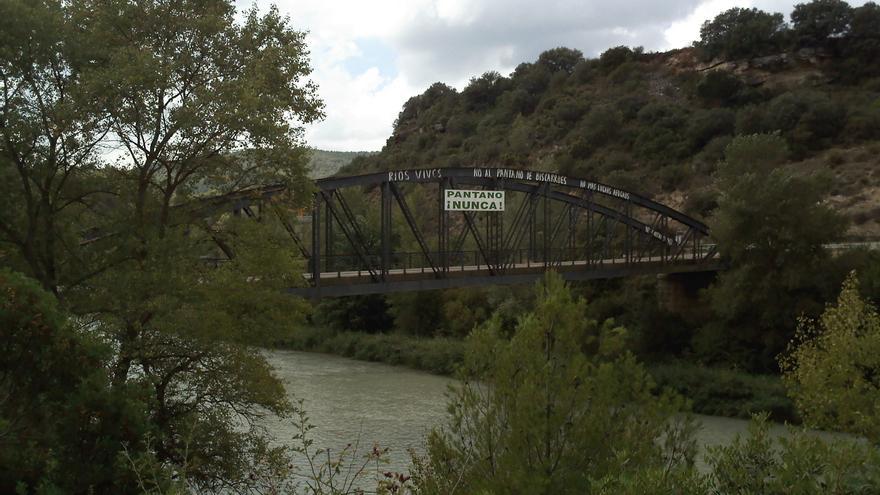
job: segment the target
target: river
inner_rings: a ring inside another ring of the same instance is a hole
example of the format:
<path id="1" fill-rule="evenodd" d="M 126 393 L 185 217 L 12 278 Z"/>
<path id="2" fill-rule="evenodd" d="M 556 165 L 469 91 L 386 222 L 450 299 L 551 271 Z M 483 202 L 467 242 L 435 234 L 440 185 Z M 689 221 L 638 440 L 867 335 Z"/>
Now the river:
<path id="1" fill-rule="evenodd" d="M 291 398 L 304 400 L 304 407 L 316 428 L 311 431 L 315 446 L 337 450 L 359 438 L 362 452 L 371 448 L 374 442 L 390 449 L 388 456 L 390 463 L 382 469 L 406 473 L 409 463 L 408 449 L 422 450 L 424 436 L 432 426 L 443 424 L 446 417 L 444 394 L 451 379 L 397 366 L 366 362 L 325 354 L 273 350 L 267 352 L 268 360 L 282 380 Z M 697 434 L 698 445 L 704 453 L 706 447 L 729 442 L 738 434 L 746 431 L 748 424 L 746 420 L 700 415 L 695 415 L 702 425 Z M 290 421 L 271 421 L 270 427 L 276 438 L 282 442 L 291 438 L 296 431 Z M 774 425 L 770 431 L 776 435 L 783 435 L 787 432 L 783 425 Z M 698 457 L 698 466 L 703 464 Z"/>

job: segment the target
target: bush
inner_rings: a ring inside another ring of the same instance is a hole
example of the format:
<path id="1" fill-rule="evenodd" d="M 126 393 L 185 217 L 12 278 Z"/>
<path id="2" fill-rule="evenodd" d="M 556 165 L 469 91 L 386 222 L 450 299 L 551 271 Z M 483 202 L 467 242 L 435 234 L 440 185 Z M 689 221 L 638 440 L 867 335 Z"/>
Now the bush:
<path id="1" fill-rule="evenodd" d="M 608 49 L 599 56 L 599 66 L 607 73 L 609 73 L 621 65 L 629 61 L 634 60 L 642 53 L 642 48 L 639 47 L 634 50 L 626 46 L 619 46 Z"/>
<path id="2" fill-rule="evenodd" d="M 736 116 L 733 111 L 725 109 L 700 110 L 692 116 L 688 123 L 686 133 L 688 138 L 692 144 L 692 149 L 696 150 L 700 150 L 716 137 L 734 134 Z"/>
<path id="3" fill-rule="evenodd" d="M 273 347 L 303 351 L 320 352 L 339 355 L 346 357 L 395 365 L 404 365 L 412 368 L 443 375 L 451 375 L 462 360 L 464 351 L 464 343 L 460 340 L 435 337 L 424 339 L 398 334 L 370 334 L 346 331 L 338 332 L 325 328 L 304 327 L 296 329 L 287 335 L 270 343 Z"/>
<path id="4" fill-rule="evenodd" d="M 709 479 L 712 493 L 727 493 L 781 495 L 795 493 L 809 495 L 834 495 L 875 493 L 880 483 L 880 451 L 877 447 L 852 440 L 824 441 L 809 431 L 791 430 L 789 437 L 780 439 L 777 446 L 770 434 L 766 416 L 759 415 L 752 420 L 747 436 L 739 436 L 730 444 L 709 449 L 706 461 L 711 468 Z"/>
<path id="5" fill-rule="evenodd" d="M 489 71 L 479 77 L 471 78 L 468 84 L 462 92 L 463 97 L 468 110 L 475 111 L 483 110 L 494 105 L 496 99 L 505 91 L 510 87 L 510 80 L 502 76 L 496 71 Z"/>
<path id="6" fill-rule="evenodd" d="M 582 123 L 571 132 L 570 136 L 573 141 L 571 155 L 575 158 L 587 158 L 599 148 L 613 140 L 622 126 L 621 113 L 606 105 L 594 107 L 587 115 Z"/>
<path id="7" fill-rule="evenodd" d="M 631 355 L 623 350 L 624 329 L 585 318 L 585 303 L 574 299 L 559 275 L 550 274 L 536 291 L 539 295 L 536 310 L 520 319 L 510 341 L 501 336 L 498 317 L 470 335 L 459 382 L 449 391 L 449 424 L 428 434 L 426 457 L 416 461 L 412 479 L 422 493 L 591 493 L 594 480 L 626 470 L 686 466 L 692 464 L 694 450 L 679 425 L 670 419 L 681 404 L 673 395 L 653 396 L 649 377 Z"/>
<path id="8" fill-rule="evenodd" d="M 787 397 L 785 387 L 780 377 L 775 375 L 754 375 L 722 368 L 706 367 L 679 361 L 669 363 L 650 366 L 649 371 L 653 377 L 658 388 L 668 388 L 677 392 L 691 401 L 693 411 L 702 414 L 749 419 L 754 413 L 767 412 L 774 421 L 799 422 L 793 402 Z"/>
<path id="9" fill-rule="evenodd" d="M 757 9 L 731 8 L 715 17 L 712 21 L 705 21 L 700 30 L 700 41 L 695 44 L 706 60 L 724 57 L 729 59 L 748 58 L 779 52 L 785 44 L 787 31 L 783 15 L 777 13 L 771 14 Z"/>
<path id="10" fill-rule="evenodd" d="M 5 269 L 0 269 L 0 366 L 0 493 L 76 493 L 80 492 L 121 493 L 134 491 L 134 477 L 127 465 L 118 461 L 124 450 L 135 457 L 144 451 L 143 440 L 147 430 L 146 405 L 140 401 L 141 391 L 125 385 L 112 386 L 108 371 L 112 353 L 110 348 L 89 335 L 78 332 L 58 306 L 54 296 L 41 289 L 36 281 Z"/>
<path id="11" fill-rule="evenodd" d="M 579 50 L 560 47 L 545 51 L 538 56 L 537 64 L 545 66 L 552 72 L 563 72 L 568 74 L 572 74 L 577 64 L 583 61 L 583 53 Z"/>
<path id="12" fill-rule="evenodd" d="M 704 100 L 712 104 L 729 105 L 735 102 L 738 96 L 744 87 L 744 83 L 736 76 L 725 71 L 717 70 L 707 73 L 697 85 L 696 90 L 697 95 Z"/>
<path id="13" fill-rule="evenodd" d="M 833 46 L 834 41 L 849 33 L 853 15 L 853 10 L 851 6 L 842 0 L 813 0 L 808 3 L 797 4 L 791 14 L 792 31 L 797 43 L 801 46 L 826 47 Z"/>
<path id="14" fill-rule="evenodd" d="M 825 94 L 813 91 L 784 92 L 765 105 L 747 107 L 738 112 L 736 129 L 738 134 L 771 133 L 778 132 L 786 138 L 796 155 L 802 155 L 804 151 L 821 149 L 829 146 L 845 126 L 847 122 L 846 109 L 832 100 Z"/>

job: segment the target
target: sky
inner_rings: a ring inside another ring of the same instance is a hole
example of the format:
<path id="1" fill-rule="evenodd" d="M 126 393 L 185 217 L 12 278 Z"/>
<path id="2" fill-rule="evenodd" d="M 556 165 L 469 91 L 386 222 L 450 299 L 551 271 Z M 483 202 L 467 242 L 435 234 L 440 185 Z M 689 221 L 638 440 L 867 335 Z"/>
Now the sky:
<path id="1" fill-rule="evenodd" d="M 521 62 L 533 62 L 542 51 L 561 46 L 579 49 L 588 57 L 595 57 L 608 48 L 621 45 L 644 47 L 648 51 L 661 51 L 690 45 L 698 37 L 701 23 L 732 7 L 754 7 L 788 16 L 796 1 L 786 0 L 373 0 L 236 0 L 237 7 L 243 11 L 254 5 L 263 12 L 274 3 L 296 29 L 306 31 L 314 80 L 318 84 L 326 115 L 323 121 L 306 127 L 305 136 L 308 146 L 335 151 L 372 151 L 381 149 L 392 130 L 393 122 L 407 99 L 421 93 L 437 80 L 461 90 L 471 78 L 492 70 L 508 75 Z M 855 7 L 864 2 L 848 2 Z"/>

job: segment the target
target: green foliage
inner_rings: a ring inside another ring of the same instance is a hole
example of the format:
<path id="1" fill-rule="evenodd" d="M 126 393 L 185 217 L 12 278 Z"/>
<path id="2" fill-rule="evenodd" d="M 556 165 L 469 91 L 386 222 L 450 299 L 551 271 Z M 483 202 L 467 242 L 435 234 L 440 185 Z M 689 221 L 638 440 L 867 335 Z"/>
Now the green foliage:
<path id="1" fill-rule="evenodd" d="M 703 110 L 696 113 L 689 119 L 686 132 L 687 136 L 691 142 L 694 149 L 701 150 L 710 142 L 717 137 L 733 135 L 735 127 L 735 114 L 731 110 L 717 108 L 715 109 Z"/>
<path id="2" fill-rule="evenodd" d="M 456 489 L 468 493 L 524 491 L 530 493 L 582 493 L 590 489 L 594 481 L 624 469 L 649 468 L 672 470 L 691 461 L 694 452 L 678 441 L 673 450 L 654 441 L 664 435 L 675 435 L 682 426 L 669 423 L 670 414 L 681 404 L 670 396 L 655 397 L 651 392 L 653 384 L 645 371 L 624 349 L 625 330 L 609 321 L 603 324 L 584 318 L 585 303 L 574 299 L 560 277 L 551 273 L 539 287 L 536 310 L 520 318 L 511 340 L 502 339 L 499 321 L 496 317 L 470 335 L 459 384 L 450 390 L 450 424 L 429 434 L 427 457 L 419 462 L 413 477 L 418 493 L 449 493 Z"/>
<path id="3" fill-rule="evenodd" d="M 822 245 L 835 239 L 844 231 L 845 223 L 839 215 L 821 202 L 827 189 L 821 177 L 796 176 L 775 166 L 785 160 L 787 148 L 781 137 L 769 135 L 737 137 L 727 148 L 725 161 L 719 168 L 719 205 L 711 221 L 711 228 L 721 253 L 731 266 L 706 293 L 717 320 L 703 328 L 695 343 L 698 352 L 710 359 L 731 360 L 752 369 L 771 370 L 775 357 L 784 347 L 795 327 L 795 318 L 804 311 L 815 314 L 822 291 L 818 273 L 811 267 L 822 266 L 829 255 Z"/>
<path id="4" fill-rule="evenodd" d="M 804 46 L 829 46 L 834 39 L 847 35 L 852 21 L 853 9 L 849 4 L 841 0 L 814 0 L 808 3 L 797 4 L 791 14 L 792 32 L 797 42 Z"/>
<path id="5" fill-rule="evenodd" d="M 864 436 L 876 445 L 880 443 L 880 353 L 880 319 L 875 308 L 860 296 L 857 278 L 853 272 L 846 280 L 835 305 L 827 307 L 817 322 L 806 319 L 801 320 L 796 337 L 790 346 L 789 353 L 780 360 L 786 383 L 806 423 L 815 427 L 838 429 Z"/>
<path id="6" fill-rule="evenodd" d="M 460 364 L 464 353 L 464 345 L 461 340 L 438 337 L 428 338 L 417 338 L 398 333 L 388 334 L 367 334 L 360 332 L 334 332 L 324 328 L 301 327 L 290 331 L 281 339 L 276 338 L 269 341 L 274 346 L 297 350 L 330 353 L 352 358 L 395 365 L 401 365 L 442 375 L 451 375 Z"/>
<path id="7" fill-rule="evenodd" d="M 723 12 L 710 21 L 703 22 L 700 32 L 700 41 L 694 44 L 707 60 L 721 57 L 732 59 L 753 57 L 781 51 L 786 34 L 786 26 L 782 14 L 771 14 L 754 8 L 750 9 L 734 7 Z"/>
<path id="8" fill-rule="evenodd" d="M 663 163 L 668 163 L 682 159 L 689 154 L 691 146 L 686 135 L 678 130 L 687 125 L 689 115 L 687 110 L 672 103 L 656 102 L 645 105 L 638 111 L 637 118 L 641 126 L 633 146 L 634 152 L 643 159 Z"/>
<path id="9" fill-rule="evenodd" d="M 479 111 L 493 106 L 495 101 L 509 86 L 510 81 L 502 76 L 497 71 L 490 71 L 477 78 L 472 78 L 462 93 L 467 109 L 473 111 Z"/>
<path id="10" fill-rule="evenodd" d="M 843 57 L 834 62 L 838 73 L 846 82 L 856 82 L 867 77 L 875 77 L 880 75 L 880 68 L 872 62 L 880 56 L 880 7 L 874 2 L 868 2 L 853 10 L 849 32 L 840 49 Z"/>
<path id="11" fill-rule="evenodd" d="M 617 46 L 606 50 L 599 56 L 599 66 L 606 72 L 610 72 L 627 62 L 633 60 L 642 53 L 642 48 L 639 47 L 634 50 L 626 46 Z"/>
<path id="12" fill-rule="evenodd" d="M 577 64 L 583 61 L 583 53 L 579 50 L 562 47 L 552 49 L 543 52 L 538 56 L 537 64 L 545 66 L 552 72 L 564 72 L 568 74 L 572 74 Z"/>
<path id="13" fill-rule="evenodd" d="M 757 375 L 729 369 L 701 366 L 681 360 L 677 361 L 649 366 L 650 373 L 660 389 L 668 388 L 685 397 L 690 401 L 693 412 L 701 414 L 748 419 L 754 414 L 764 412 L 774 421 L 783 422 L 800 421 L 793 403 L 786 394 L 785 387 L 778 375 Z"/>
<path id="14" fill-rule="evenodd" d="M 762 133 L 780 133 L 787 141 L 795 154 L 801 156 L 812 150 L 827 148 L 833 143 L 844 128 L 851 117 L 847 116 L 845 109 L 825 94 L 811 91 L 798 91 L 784 93 L 774 98 L 766 104 L 747 107 L 738 113 L 737 132 L 741 134 Z"/>
<path id="15" fill-rule="evenodd" d="M 622 118 L 619 112 L 607 105 L 593 107 L 583 120 L 581 125 L 575 128 L 571 134 L 573 141 L 571 155 L 576 158 L 588 158 L 599 148 L 611 142 L 618 134 L 622 125 Z"/>
<path id="16" fill-rule="evenodd" d="M 766 415 L 757 415 L 750 425 L 748 435 L 744 437 L 739 436 L 729 445 L 710 448 L 707 461 L 711 469 L 710 481 L 712 493 L 728 493 L 781 495 L 793 493 L 804 494 L 863 494 L 874 493 L 880 484 L 880 452 L 874 447 L 851 440 L 825 441 L 808 432 L 792 429 L 788 437 L 779 439 L 777 446 L 770 434 Z"/>
<path id="17" fill-rule="evenodd" d="M 192 201 L 205 191 L 240 192 L 254 185 L 285 182 L 290 196 L 277 198 L 282 210 L 298 206 L 290 199 L 304 197 L 307 183 L 301 124 L 321 118 L 321 104 L 311 83 L 303 35 L 273 8 L 262 14 L 255 9 L 238 16 L 232 3 L 224 0 L 182 2 L 97 0 L 86 2 L 5 2 L 0 5 L 0 65 L 8 91 L 0 102 L 4 116 L 0 149 L 1 199 L 12 202 L 0 214 L 0 236 L 5 266 L 17 266 L 59 297 L 66 311 L 109 349 L 101 359 L 78 359 L 81 385 L 63 405 L 88 416 L 67 431 L 88 449 L 93 441 L 105 442 L 93 452 L 62 452 L 59 457 L 91 462 L 87 467 L 59 465 L 54 480 L 70 476 L 69 491 L 97 490 L 115 466 L 121 440 L 130 440 L 131 459 L 180 473 L 186 466 L 187 482 L 198 491 L 231 486 L 247 490 L 252 472 L 275 468 L 265 463 L 281 462 L 256 421 L 269 413 L 284 414 L 288 408 L 283 390 L 262 356 L 250 346 L 262 334 L 282 329 L 304 313 L 305 305 L 280 291 L 299 282 L 292 275 L 302 267 L 287 248 L 280 248 L 285 231 L 276 221 L 242 221 L 220 211 L 193 211 Z M 146 424 L 125 426 L 133 409 Z M 202 259 L 227 259 L 213 268 Z M 138 394 L 136 404 L 127 400 L 132 389 Z M 118 150 L 111 163 L 106 149 Z M 69 438 L 61 438 L 58 445 L 73 445 Z"/>
<path id="18" fill-rule="evenodd" d="M 389 313 L 394 319 L 394 325 L 400 332 L 418 336 L 427 336 L 437 333 L 437 328 L 442 322 L 442 300 L 436 293 L 423 291 L 419 292 L 402 293 L 390 295 L 388 299 L 390 304 Z"/>
<path id="19" fill-rule="evenodd" d="M 131 387 L 111 388 L 105 366 L 111 355 L 109 348 L 84 329 L 77 330 L 60 309 L 54 297 L 40 288 L 36 282 L 3 268 L 0 272 L 0 369 L 0 492 L 13 493 L 20 484 L 28 491 L 80 492 L 89 489 L 101 492 L 123 491 L 133 482 L 125 466 L 117 458 L 125 448 L 138 452 L 143 448 L 141 437 L 147 429 L 142 391 Z"/>
<path id="20" fill-rule="evenodd" d="M 356 158 L 360 156 L 369 156 L 372 152 L 353 152 L 331 151 L 312 149 L 309 153 L 309 160 L 308 165 L 309 173 L 309 177 L 316 179 L 332 176 Z"/>
<path id="21" fill-rule="evenodd" d="M 334 330 L 351 330 L 367 332 L 378 332 L 389 329 L 393 322 L 393 318 L 388 312 L 389 308 L 385 297 L 375 295 L 353 296 L 341 298 L 323 299 L 314 309 L 312 316 L 312 321 L 317 324 Z"/>
<path id="22" fill-rule="evenodd" d="M 712 104 L 727 105 L 733 104 L 744 89 L 744 84 L 740 78 L 725 71 L 716 70 L 710 72 L 704 76 L 696 86 L 696 93 L 699 97 Z"/>

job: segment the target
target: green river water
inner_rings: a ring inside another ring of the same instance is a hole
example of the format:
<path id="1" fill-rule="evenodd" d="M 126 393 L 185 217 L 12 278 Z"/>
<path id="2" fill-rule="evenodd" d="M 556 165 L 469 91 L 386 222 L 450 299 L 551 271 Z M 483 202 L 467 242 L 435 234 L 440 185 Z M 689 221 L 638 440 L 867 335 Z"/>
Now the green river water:
<path id="1" fill-rule="evenodd" d="M 359 439 L 362 449 L 371 449 L 375 441 L 391 450 L 388 455 L 390 462 L 383 470 L 406 472 L 409 464 L 408 448 L 421 450 L 424 438 L 429 429 L 443 423 L 446 416 L 444 394 L 451 379 L 402 367 L 359 361 L 332 355 L 291 351 L 274 351 L 267 351 L 268 360 L 284 383 L 291 398 L 304 400 L 304 406 L 316 428 L 311 433 L 317 447 L 336 450 Z M 702 425 L 697 435 L 698 443 L 704 451 L 707 446 L 726 443 L 747 429 L 748 421 L 721 417 L 695 415 Z M 289 441 L 295 432 L 292 422 L 275 419 L 269 423 L 271 431 L 280 442 Z M 771 431 L 777 435 L 785 435 L 787 429 L 782 425 L 774 425 Z M 818 433 L 824 436 L 834 434 Z"/>

